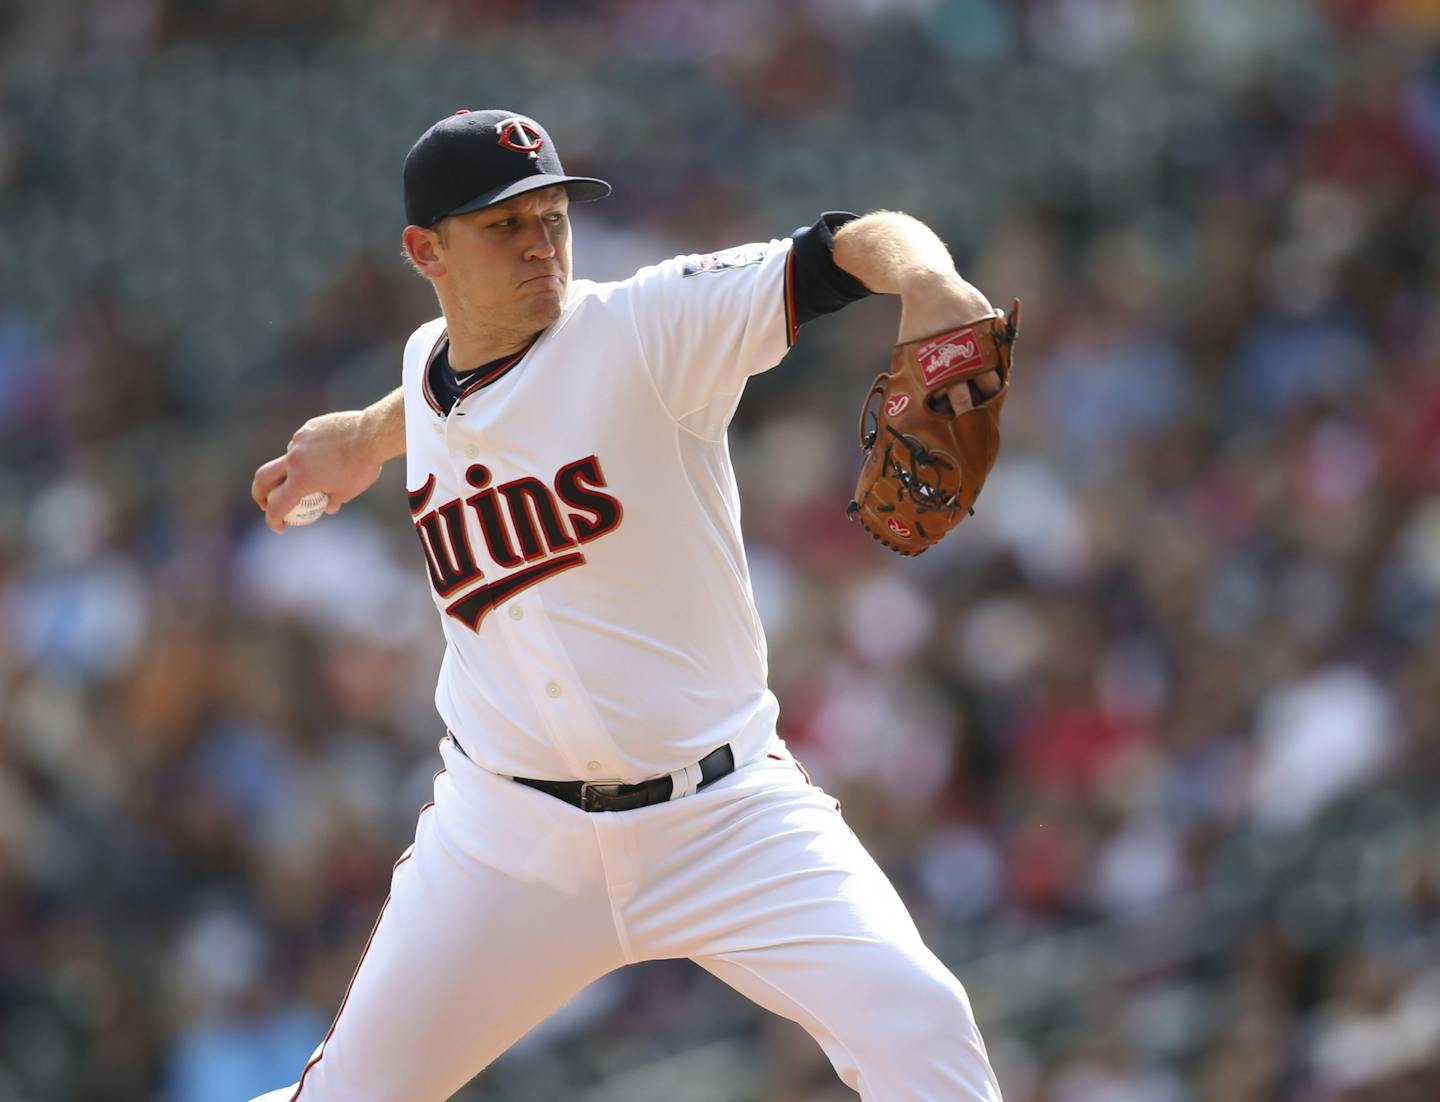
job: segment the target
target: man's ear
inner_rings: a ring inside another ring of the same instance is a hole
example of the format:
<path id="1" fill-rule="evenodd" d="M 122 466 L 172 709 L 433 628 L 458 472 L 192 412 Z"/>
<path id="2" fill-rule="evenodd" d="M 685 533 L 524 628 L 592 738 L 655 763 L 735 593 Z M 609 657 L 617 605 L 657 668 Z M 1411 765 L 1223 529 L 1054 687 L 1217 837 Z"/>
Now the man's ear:
<path id="1" fill-rule="evenodd" d="M 432 279 L 445 273 L 445 266 L 439 251 L 441 247 L 440 236 L 437 232 L 413 225 L 408 225 L 403 232 L 402 241 L 405 252 L 410 262 L 420 274 Z"/>

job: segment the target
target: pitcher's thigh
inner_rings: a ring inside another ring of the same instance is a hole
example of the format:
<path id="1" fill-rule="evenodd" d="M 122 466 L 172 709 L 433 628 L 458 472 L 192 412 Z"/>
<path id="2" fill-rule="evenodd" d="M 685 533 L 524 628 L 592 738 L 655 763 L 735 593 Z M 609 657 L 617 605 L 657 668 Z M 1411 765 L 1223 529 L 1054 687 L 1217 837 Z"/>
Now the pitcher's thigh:
<path id="1" fill-rule="evenodd" d="M 867 1099 L 902 1102 L 998 1102 L 1001 1096 L 966 994 L 960 983 L 923 943 L 911 917 L 892 885 L 844 822 L 833 802 L 816 789 L 783 784 L 750 800 L 744 821 L 725 839 L 745 860 L 736 863 L 718 855 L 709 866 L 711 916 L 697 916 L 693 926 L 708 935 L 692 958 L 758 1004 L 800 1023 L 821 1043 L 843 1081 Z"/>
<path id="2" fill-rule="evenodd" d="M 519 878 L 475 862 L 447 841 L 431 810 L 422 814 L 414 848 L 395 868 L 391 890 L 329 1034 L 308 1063 L 298 1084 L 261 1098 L 281 1102 L 443 1102 L 529 1030 L 587 984 L 622 963 L 604 894 L 579 896 L 546 883 Z"/>
<path id="3" fill-rule="evenodd" d="M 841 935 L 701 959 L 697 962 L 757 1004 L 801 1024 L 822 1047 L 842 1081 L 867 1100 L 897 1102 L 1000 1102 L 1001 1094 L 965 992 L 953 975 L 922 946 L 855 941 Z"/>

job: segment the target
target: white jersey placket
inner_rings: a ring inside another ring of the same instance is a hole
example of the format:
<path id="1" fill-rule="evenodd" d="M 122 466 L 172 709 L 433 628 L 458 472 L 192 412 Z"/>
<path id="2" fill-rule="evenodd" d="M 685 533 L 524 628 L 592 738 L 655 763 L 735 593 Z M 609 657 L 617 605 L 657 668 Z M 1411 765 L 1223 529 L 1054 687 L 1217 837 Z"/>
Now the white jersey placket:
<path id="1" fill-rule="evenodd" d="M 619 779 L 621 754 L 606 730 L 558 636 L 550 622 L 542 595 L 542 586 L 515 596 L 490 612 L 480 629 L 497 635 L 512 667 L 518 674 L 548 742 L 571 771 L 570 777 L 545 779 L 610 780 Z M 471 463 L 481 462 L 486 453 L 484 433 L 474 420 L 466 421 L 464 407 L 474 396 L 457 403 L 444 420 L 443 433 L 456 484 L 465 485 L 464 473 Z"/>

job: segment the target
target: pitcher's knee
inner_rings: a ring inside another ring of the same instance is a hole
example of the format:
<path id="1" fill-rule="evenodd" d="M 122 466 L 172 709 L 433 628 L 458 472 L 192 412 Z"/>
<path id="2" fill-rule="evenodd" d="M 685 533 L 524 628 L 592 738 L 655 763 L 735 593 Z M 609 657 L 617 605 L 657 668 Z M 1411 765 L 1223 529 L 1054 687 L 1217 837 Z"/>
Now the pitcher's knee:
<path id="1" fill-rule="evenodd" d="M 889 1020 L 878 1032 L 887 1038 L 892 1051 L 920 1050 L 931 1051 L 934 1047 L 956 1042 L 973 1040 L 978 1034 L 969 1001 L 959 983 L 950 977 L 925 976 L 913 980 L 897 991 L 891 1007 L 883 1016 Z"/>
<path id="2" fill-rule="evenodd" d="M 856 1007 L 843 1042 L 855 1065 L 862 1096 L 882 1099 L 962 1099 L 966 1102 L 998 1102 L 1000 1097 L 968 998 L 959 982 L 937 963 L 910 962 L 873 979 L 867 988 L 855 988 Z"/>

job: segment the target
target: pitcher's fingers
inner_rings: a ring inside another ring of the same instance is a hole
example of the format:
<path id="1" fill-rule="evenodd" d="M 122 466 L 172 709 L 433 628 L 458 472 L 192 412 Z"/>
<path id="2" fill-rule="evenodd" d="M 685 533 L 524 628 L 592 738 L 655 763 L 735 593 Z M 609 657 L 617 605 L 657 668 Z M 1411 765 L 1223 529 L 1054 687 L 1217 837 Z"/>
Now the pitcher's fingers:
<path id="1" fill-rule="evenodd" d="M 956 415 L 976 407 L 975 392 L 978 391 L 982 399 L 987 399 L 997 393 L 1001 389 L 1002 383 L 998 371 L 991 371 L 950 386 L 946 392 L 953 410 Z"/>
<path id="2" fill-rule="evenodd" d="M 1002 385 L 1000 376 L 998 371 L 992 370 L 976 377 L 972 380 L 984 395 L 991 396 L 998 392 Z"/>
<path id="3" fill-rule="evenodd" d="M 258 468 L 252 482 L 252 498 L 262 511 L 266 509 L 268 499 L 273 490 L 286 479 L 286 456 L 282 455 L 269 461 Z"/>
<path id="4" fill-rule="evenodd" d="M 306 492 L 301 483 L 293 479 L 287 478 L 271 491 L 265 507 L 267 525 L 276 532 L 283 532 L 285 528 L 284 518 L 299 502 Z"/>

